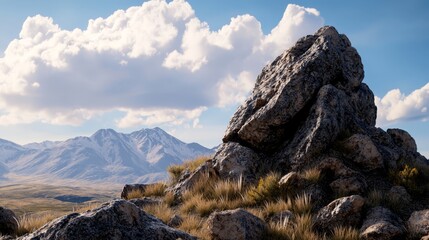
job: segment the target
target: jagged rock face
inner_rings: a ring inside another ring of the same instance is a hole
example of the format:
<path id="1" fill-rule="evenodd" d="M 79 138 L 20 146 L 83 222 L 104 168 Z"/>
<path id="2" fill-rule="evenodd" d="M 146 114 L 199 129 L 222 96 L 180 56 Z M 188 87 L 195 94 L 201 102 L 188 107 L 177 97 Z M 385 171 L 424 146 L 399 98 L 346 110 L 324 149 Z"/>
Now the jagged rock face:
<path id="1" fill-rule="evenodd" d="M 17 217 L 16 216 L 13 211 L 6 208 L 0 207 L 0 236 L 3 235 L 15 235 L 17 231 L 18 227 Z"/>
<path id="2" fill-rule="evenodd" d="M 373 93 L 362 81 L 364 76 L 363 66 L 359 55 L 345 35 L 341 35 L 332 27 L 323 27 L 314 35 L 307 36 L 299 40 L 294 47 L 286 51 L 269 65 L 265 67 L 259 76 L 252 94 L 237 111 L 231 120 L 223 139 L 224 145 L 215 157 L 216 166 L 221 175 L 229 175 L 233 178 L 243 174 L 247 178 L 252 178 L 246 169 L 240 172 L 230 170 L 231 160 L 223 149 L 234 148 L 233 152 L 237 152 L 237 143 L 246 150 L 246 155 L 252 156 L 247 164 L 253 166 L 261 164 L 261 159 L 269 158 L 273 164 L 287 166 L 293 169 L 298 169 L 327 149 L 340 135 L 350 132 L 357 132 L 367 126 L 375 127 L 376 111 Z M 378 163 L 382 159 L 376 159 Z"/>
<path id="3" fill-rule="evenodd" d="M 40 239 L 51 240 L 58 240 L 113 239 L 157 239 L 161 240 L 168 239 L 175 240 L 180 238 L 184 240 L 189 239 L 197 239 L 185 233 L 167 226 L 158 219 L 144 212 L 133 204 L 124 200 L 117 200 L 105 204 L 99 208 L 81 214 L 75 213 L 54 220 L 32 234 L 17 239 L 22 240 L 36 240 Z"/>

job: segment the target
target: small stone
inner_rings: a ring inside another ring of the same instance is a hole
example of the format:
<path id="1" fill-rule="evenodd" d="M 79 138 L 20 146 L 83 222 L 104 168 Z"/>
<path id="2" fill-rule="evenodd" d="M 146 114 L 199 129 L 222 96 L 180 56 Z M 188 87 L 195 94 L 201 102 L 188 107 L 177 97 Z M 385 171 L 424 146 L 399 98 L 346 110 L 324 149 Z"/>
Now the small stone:
<path id="1" fill-rule="evenodd" d="M 361 211 L 365 201 L 364 198 L 358 195 L 353 195 L 346 197 L 340 198 L 333 201 L 326 206 L 319 210 L 315 218 L 314 224 L 316 229 L 323 230 L 332 230 L 338 226 L 357 226 L 361 220 Z"/>

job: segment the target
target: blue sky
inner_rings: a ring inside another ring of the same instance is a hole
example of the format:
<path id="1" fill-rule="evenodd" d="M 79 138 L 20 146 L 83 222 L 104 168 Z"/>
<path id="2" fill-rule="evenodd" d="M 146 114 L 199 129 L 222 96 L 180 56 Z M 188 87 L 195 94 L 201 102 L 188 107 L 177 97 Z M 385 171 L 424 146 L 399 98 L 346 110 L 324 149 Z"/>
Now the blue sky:
<path id="1" fill-rule="evenodd" d="M 61 140 L 78 135 L 89 135 L 101 128 L 111 128 L 125 133 L 143 128 L 159 126 L 188 142 L 195 141 L 207 146 L 218 145 L 229 120 L 238 105 L 252 87 L 253 81 L 263 65 L 291 45 L 300 35 L 311 33 L 321 25 L 334 25 L 338 31 L 347 35 L 362 57 L 365 69 L 365 81 L 378 97 L 377 104 L 380 110 L 378 125 L 385 129 L 397 127 L 407 130 L 416 138 L 420 151 L 429 154 L 429 111 L 429 79 L 428 75 L 429 63 L 429 1 L 333 1 L 313 0 L 290 1 L 266 0 L 207 1 L 195 0 L 172 2 L 152 1 L 151 10 L 144 1 L 93 0 L 89 1 L 20 0 L 1 4 L 0 16 L 0 137 L 20 143 L 47 140 Z M 149 23 L 134 22 L 164 8 L 162 17 L 147 17 Z M 133 6 L 140 6 L 134 11 L 111 15 L 119 9 L 126 10 Z M 288 4 L 295 4 L 285 18 L 281 23 Z M 289 25 L 287 19 L 299 18 L 294 27 Z M 159 37 L 147 40 L 144 34 L 159 35 Z M 88 30 L 88 20 L 102 18 L 92 22 L 92 28 Z M 262 50 L 256 53 L 250 53 L 256 46 Z M 276 26 L 283 31 L 270 32 Z M 140 33 L 142 29 L 148 29 L 146 33 Z M 184 40 L 185 31 L 188 37 Z"/>

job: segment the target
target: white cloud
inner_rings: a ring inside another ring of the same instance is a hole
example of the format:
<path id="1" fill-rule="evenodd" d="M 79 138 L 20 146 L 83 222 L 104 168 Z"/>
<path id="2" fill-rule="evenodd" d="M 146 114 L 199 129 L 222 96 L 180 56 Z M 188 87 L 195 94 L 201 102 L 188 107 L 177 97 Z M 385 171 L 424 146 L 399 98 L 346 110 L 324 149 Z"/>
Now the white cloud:
<path id="1" fill-rule="evenodd" d="M 378 109 L 377 122 L 378 125 L 382 125 L 391 122 L 407 120 L 418 120 L 427 121 L 429 118 L 429 114 L 428 110 L 429 106 L 429 83 L 421 88 L 414 91 L 408 95 L 403 94 L 399 89 L 395 89 L 388 92 L 383 98 L 375 97 L 375 103 Z"/>
<path id="2" fill-rule="evenodd" d="M 267 36 L 263 34 L 259 20 L 249 15 L 237 16 L 217 31 L 212 31 L 207 23 L 203 22 L 196 17 L 191 6 L 183 0 L 164 1 L 152 0 L 140 6 L 114 12 L 111 16 L 88 21 L 87 29 L 63 30 L 51 18 L 38 15 L 25 19 L 18 39 L 11 41 L 0 61 L 0 124 L 13 124 L 39 122 L 55 124 L 78 125 L 95 116 L 114 111 L 124 112 L 124 117 L 116 122 L 119 127 L 164 124 L 186 124 L 199 128 L 199 116 L 209 107 L 230 105 L 242 101 L 252 88 L 256 77 L 263 65 L 288 48 L 301 36 L 313 33 L 324 24 L 317 10 L 289 4 L 281 21 Z"/>

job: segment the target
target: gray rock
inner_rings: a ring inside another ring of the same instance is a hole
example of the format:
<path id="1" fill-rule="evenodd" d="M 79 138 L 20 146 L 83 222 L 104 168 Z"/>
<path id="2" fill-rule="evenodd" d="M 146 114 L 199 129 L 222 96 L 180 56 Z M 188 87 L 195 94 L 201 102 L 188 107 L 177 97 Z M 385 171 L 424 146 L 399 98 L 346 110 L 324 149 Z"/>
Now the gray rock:
<path id="1" fill-rule="evenodd" d="M 369 210 L 369 213 L 366 218 L 360 230 L 360 238 L 368 240 L 384 240 L 399 239 L 403 239 L 406 233 L 406 229 L 404 224 L 402 220 L 388 209 L 381 207 L 376 207 Z"/>
<path id="2" fill-rule="evenodd" d="M 343 143 L 345 148 L 347 152 L 349 152 L 352 160 L 366 170 L 373 170 L 383 168 L 383 159 L 376 146 L 373 142 L 369 136 L 361 134 L 355 134 L 349 138 Z"/>
<path id="3" fill-rule="evenodd" d="M 75 240 L 110 239 L 114 240 L 127 239 L 157 239 L 161 240 L 168 239 L 174 240 L 179 239 L 197 239 L 188 234 L 170 227 L 164 224 L 158 219 L 146 213 L 130 202 L 123 200 L 117 200 L 105 204 L 98 208 L 81 214 L 75 213 L 59 218 L 49 223 L 33 233 L 17 239 L 20 240 L 37 240 L 41 239 L 48 240 Z"/>
<path id="4" fill-rule="evenodd" d="M 0 235 L 13 235 L 13 236 L 17 233 L 18 225 L 17 217 L 16 216 L 12 210 L 6 208 L 0 207 Z"/>
<path id="5" fill-rule="evenodd" d="M 333 191 L 335 195 L 341 195 L 362 194 L 366 192 L 367 188 L 367 184 L 363 178 L 356 177 L 354 176 L 350 176 L 352 177 L 347 177 L 339 178 L 330 183 L 329 185 Z"/>
<path id="6" fill-rule="evenodd" d="M 408 231 L 409 231 L 412 236 L 416 236 L 421 237 L 427 235 L 429 235 L 429 209 L 426 210 L 418 211 L 413 212 L 407 222 Z"/>
<path id="7" fill-rule="evenodd" d="M 267 227 L 263 221 L 257 217 L 246 211 L 242 209 L 237 209 L 235 210 L 231 210 L 219 212 L 215 212 L 210 215 L 207 221 L 208 228 L 211 239 L 216 240 L 258 240 L 262 239 L 265 233 Z"/>
<path id="8" fill-rule="evenodd" d="M 326 206 L 319 210 L 314 220 L 314 225 L 316 229 L 323 230 L 332 230 L 338 226 L 358 226 L 361 220 L 361 211 L 363 206 L 365 202 L 364 198 L 358 195 L 354 195 L 346 197 L 340 198 L 333 201 Z"/>
<path id="9" fill-rule="evenodd" d="M 144 192 L 148 184 L 126 184 L 123 188 L 122 192 L 121 193 L 121 198 L 124 199 L 128 199 L 128 194 L 133 191 L 139 191 Z"/>
<path id="10" fill-rule="evenodd" d="M 417 146 L 415 141 L 408 132 L 405 131 L 400 129 L 388 129 L 387 132 L 392 138 L 395 144 L 399 147 L 407 151 L 416 152 L 417 150 Z"/>
<path id="11" fill-rule="evenodd" d="M 298 188 L 303 186 L 302 180 L 303 182 L 303 180 L 300 175 L 296 172 L 292 171 L 282 177 L 279 181 L 279 186 L 284 189 L 294 188 Z"/>
<path id="12" fill-rule="evenodd" d="M 214 167 L 219 174 L 221 178 L 238 179 L 242 177 L 245 183 L 251 183 L 257 180 L 256 176 L 256 172 L 259 168 L 261 160 L 260 156 L 251 149 L 234 142 L 224 143 L 218 150 L 214 157 L 215 161 Z"/>
<path id="13" fill-rule="evenodd" d="M 389 191 L 387 194 L 388 198 L 394 201 L 395 202 L 400 203 L 404 205 L 407 205 L 411 203 L 412 199 L 410 195 L 405 188 L 406 187 L 400 186 L 393 186 Z"/>

